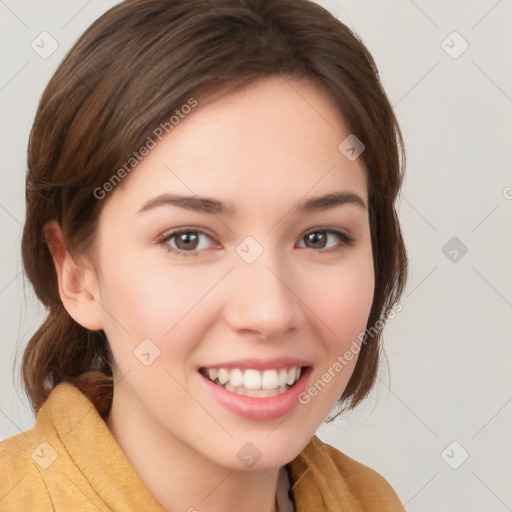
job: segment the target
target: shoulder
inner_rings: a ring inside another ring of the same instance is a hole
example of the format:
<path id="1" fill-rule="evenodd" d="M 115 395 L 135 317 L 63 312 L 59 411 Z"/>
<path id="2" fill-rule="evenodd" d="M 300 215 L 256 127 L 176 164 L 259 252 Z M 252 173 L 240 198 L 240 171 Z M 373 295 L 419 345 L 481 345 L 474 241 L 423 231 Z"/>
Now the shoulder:
<path id="1" fill-rule="evenodd" d="M 27 458 L 29 447 L 29 441 L 24 437 L 29 435 L 30 431 L 26 431 L 8 438 L 0 442 L 0 481 L 3 491 L 3 486 L 6 479 L 13 477 L 15 473 L 30 471 L 31 465 L 29 458 Z"/>
<path id="2" fill-rule="evenodd" d="M 49 409 L 51 400 L 47 399 L 37 415 L 36 422 L 32 428 L 8 438 L 0 442 L 0 511 L 5 512 L 24 510 L 37 510 L 43 512 L 54 510 L 45 478 L 45 471 L 50 467 L 59 455 L 54 447 L 59 447 L 59 439 L 53 424 Z"/>
<path id="3" fill-rule="evenodd" d="M 6 439 L 0 442 L 0 511 L 5 512 L 14 512 L 22 509 L 28 510 L 35 504 L 34 500 L 37 496 L 38 511 L 53 511 L 51 501 L 40 468 L 36 462 L 37 457 L 44 457 L 44 447 L 33 429 L 32 429 Z"/>
<path id="4" fill-rule="evenodd" d="M 339 504 L 348 503 L 362 511 L 397 512 L 404 509 L 399 497 L 386 479 L 376 471 L 357 461 L 330 445 L 320 440 L 317 436 L 313 437 L 299 455 L 292 463 L 292 469 L 294 480 L 309 480 L 307 487 L 314 487 L 321 490 L 322 496 L 326 493 Z M 316 492 L 311 489 L 307 492 Z"/>

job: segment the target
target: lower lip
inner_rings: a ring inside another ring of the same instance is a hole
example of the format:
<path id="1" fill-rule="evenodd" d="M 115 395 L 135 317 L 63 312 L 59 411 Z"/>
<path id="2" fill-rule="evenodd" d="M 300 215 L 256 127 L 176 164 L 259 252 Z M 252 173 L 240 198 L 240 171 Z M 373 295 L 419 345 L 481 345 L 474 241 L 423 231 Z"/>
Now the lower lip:
<path id="1" fill-rule="evenodd" d="M 290 413 L 299 403 L 298 396 L 305 391 L 311 368 L 309 367 L 303 371 L 298 381 L 288 390 L 278 395 L 270 397 L 250 397 L 236 394 L 225 389 L 215 384 L 203 375 L 198 373 L 208 390 L 218 402 L 232 412 L 248 419 L 260 421 L 266 421 L 276 419 L 284 416 Z"/>

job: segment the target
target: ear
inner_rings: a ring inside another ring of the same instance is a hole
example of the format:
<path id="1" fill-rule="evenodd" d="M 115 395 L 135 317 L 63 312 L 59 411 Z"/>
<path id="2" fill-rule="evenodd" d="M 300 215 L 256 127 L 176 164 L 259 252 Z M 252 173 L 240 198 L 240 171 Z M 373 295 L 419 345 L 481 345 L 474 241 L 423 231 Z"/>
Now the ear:
<path id="1" fill-rule="evenodd" d="M 97 277 L 92 267 L 76 262 L 68 251 L 65 239 L 59 224 L 55 221 L 50 221 L 44 225 L 44 235 L 55 265 L 60 297 L 65 308 L 70 315 L 77 323 L 90 330 L 99 330 L 103 328 L 100 312 L 99 289 Z"/>

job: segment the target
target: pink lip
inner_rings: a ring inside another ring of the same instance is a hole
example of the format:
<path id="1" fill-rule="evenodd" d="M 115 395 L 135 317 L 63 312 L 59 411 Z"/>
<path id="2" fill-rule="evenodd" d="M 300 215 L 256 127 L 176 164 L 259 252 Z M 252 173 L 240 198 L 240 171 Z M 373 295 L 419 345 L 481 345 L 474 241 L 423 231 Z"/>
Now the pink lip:
<path id="1" fill-rule="evenodd" d="M 251 397 L 239 395 L 229 391 L 218 385 L 213 383 L 209 379 L 198 372 L 200 378 L 207 389 L 218 402 L 230 411 L 238 415 L 252 420 L 263 421 L 268 421 L 282 417 L 292 412 L 299 403 L 298 396 L 305 391 L 312 369 L 313 368 L 309 367 L 304 370 L 298 381 L 287 391 L 278 395 L 270 397 Z M 239 367 L 240 360 L 233 367 Z M 275 360 L 271 363 L 275 365 L 277 360 Z M 294 366 L 297 360 L 294 360 Z M 279 364 L 283 363 L 281 360 Z"/>
<path id="2" fill-rule="evenodd" d="M 274 369 L 298 367 L 312 366 L 312 362 L 308 361 L 289 357 L 282 357 L 269 360 L 265 360 L 249 358 L 237 360 L 237 361 L 222 362 L 201 367 L 202 368 L 224 368 L 229 369 L 238 368 L 242 370 L 250 369 L 254 369 L 262 371 L 268 369 Z"/>

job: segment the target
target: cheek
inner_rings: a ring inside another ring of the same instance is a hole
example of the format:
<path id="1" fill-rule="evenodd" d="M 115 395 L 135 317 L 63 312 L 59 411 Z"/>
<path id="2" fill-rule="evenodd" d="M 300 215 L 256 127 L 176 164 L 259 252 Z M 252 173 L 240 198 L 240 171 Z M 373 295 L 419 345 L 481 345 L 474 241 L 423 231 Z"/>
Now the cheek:
<path id="1" fill-rule="evenodd" d="M 116 362 L 120 367 L 133 368 L 134 364 L 133 352 L 146 339 L 151 340 L 160 352 L 158 363 L 169 364 L 169 354 L 173 354 L 173 360 L 185 356 L 187 351 L 192 351 L 194 344 L 187 341 L 190 336 L 191 318 L 193 322 L 193 328 L 200 328 L 208 322 L 203 309 L 201 300 L 218 278 L 216 273 L 208 272 L 191 272 L 178 265 L 170 266 L 146 262 L 142 263 L 125 259 L 117 265 L 113 257 L 110 262 L 103 265 L 103 278 L 101 288 L 101 311 L 105 332 L 112 348 Z"/>
<path id="2" fill-rule="evenodd" d="M 323 323 L 329 346 L 329 350 L 343 350 L 345 346 L 350 345 L 366 327 L 373 299 L 374 287 L 373 259 L 366 254 L 364 258 L 355 257 L 335 273 L 330 269 L 318 274 L 308 292 L 312 309 L 319 317 Z"/>
<path id="3" fill-rule="evenodd" d="M 108 310 L 105 319 L 108 324 L 116 321 L 123 324 L 128 331 L 147 336 L 152 335 L 161 337 L 183 316 L 204 291 L 199 279 L 196 275 L 184 272 L 180 266 L 171 267 L 162 263 L 161 259 L 155 259 L 157 248 L 151 257 L 141 258 L 136 256 L 141 250 L 136 247 L 116 252 L 110 247 L 105 247 L 104 251 L 107 256 L 102 266 L 103 277 L 101 291 L 101 303 Z"/>
<path id="4" fill-rule="evenodd" d="M 314 306 L 310 308 L 320 317 L 316 321 L 318 332 L 317 338 L 322 345 L 323 357 L 311 376 L 308 387 L 299 399 L 302 405 L 307 406 L 312 418 L 326 417 L 342 394 L 354 370 L 357 360 L 362 337 L 366 327 L 373 299 L 374 285 L 373 265 L 371 260 L 364 260 L 345 268 L 346 272 L 340 272 L 338 278 L 334 280 L 332 272 L 322 280 L 315 281 L 315 286 L 308 292 Z"/>

